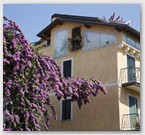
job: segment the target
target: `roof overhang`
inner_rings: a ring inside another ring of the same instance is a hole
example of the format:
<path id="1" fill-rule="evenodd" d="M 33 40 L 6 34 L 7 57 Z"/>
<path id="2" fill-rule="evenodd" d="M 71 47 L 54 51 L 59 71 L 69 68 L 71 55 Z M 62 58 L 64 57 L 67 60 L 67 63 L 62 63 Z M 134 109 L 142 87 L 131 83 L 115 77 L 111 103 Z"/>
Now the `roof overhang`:
<path id="1" fill-rule="evenodd" d="M 140 39 L 140 32 L 139 32 L 128 25 L 127 24 L 111 23 L 96 21 L 98 20 L 94 21 L 82 20 L 77 19 L 75 20 L 76 19 L 66 18 L 68 19 L 64 18 L 66 19 L 60 18 L 58 18 L 53 21 L 46 27 L 40 32 L 37 34 L 37 36 L 42 38 L 45 39 L 50 35 L 50 32 L 53 27 L 59 24 L 62 24 L 64 22 L 71 22 L 82 23 L 86 25 L 100 25 L 111 26 L 115 28 L 116 30 L 126 32 L 132 35 L 133 36 L 134 36 L 139 39 Z"/>
<path id="2" fill-rule="evenodd" d="M 47 38 L 48 35 L 50 35 L 50 30 L 55 26 L 58 24 L 61 24 L 63 22 L 61 20 L 57 19 L 55 20 L 46 27 L 40 32 L 37 34 L 37 36 L 43 38 L 43 39 Z"/>

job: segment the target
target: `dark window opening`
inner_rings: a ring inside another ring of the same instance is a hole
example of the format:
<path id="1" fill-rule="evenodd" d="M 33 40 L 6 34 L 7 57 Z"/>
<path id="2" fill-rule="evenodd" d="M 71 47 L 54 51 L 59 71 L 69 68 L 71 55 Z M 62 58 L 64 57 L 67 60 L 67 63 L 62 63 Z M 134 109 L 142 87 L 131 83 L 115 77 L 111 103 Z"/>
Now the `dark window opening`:
<path id="1" fill-rule="evenodd" d="M 72 29 L 72 38 L 81 38 L 81 28 L 79 27 L 75 27 L 77 28 Z"/>
<path id="2" fill-rule="evenodd" d="M 82 39 L 81 34 L 81 28 L 79 27 L 75 27 L 77 28 L 72 29 L 72 50 L 76 50 L 81 48 L 81 43 Z"/>
<path id="3" fill-rule="evenodd" d="M 50 40 L 51 39 L 47 40 L 47 47 L 50 46 L 50 42 L 51 44 Z"/>
<path id="4" fill-rule="evenodd" d="M 71 118 L 71 99 L 65 99 L 67 100 L 62 100 L 62 120 L 70 120 Z"/>
<path id="5" fill-rule="evenodd" d="M 64 61 L 63 64 L 63 74 L 65 78 L 70 77 L 72 76 L 71 72 L 72 68 L 72 61 L 70 60 L 66 61 Z"/>

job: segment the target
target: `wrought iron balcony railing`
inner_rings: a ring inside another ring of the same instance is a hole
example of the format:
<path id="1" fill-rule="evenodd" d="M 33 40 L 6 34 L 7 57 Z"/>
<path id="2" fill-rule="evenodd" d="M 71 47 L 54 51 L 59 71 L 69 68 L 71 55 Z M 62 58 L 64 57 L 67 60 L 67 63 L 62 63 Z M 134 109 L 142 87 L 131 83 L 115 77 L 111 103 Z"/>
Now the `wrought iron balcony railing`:
<path id="1" fill-rule="evenodd" d="M 124 114 L 122 117 L 122 130 L 140 130 L 140 114 L 134 113 L 130 114 Z"/>
<path id="2" fill-rule="evenodd" d="M 140 83 L 140 68 L 136 67 L 129 67 L 121 69 L 120 74 L 120 79 L 121 83 L 134 82 Z"/>

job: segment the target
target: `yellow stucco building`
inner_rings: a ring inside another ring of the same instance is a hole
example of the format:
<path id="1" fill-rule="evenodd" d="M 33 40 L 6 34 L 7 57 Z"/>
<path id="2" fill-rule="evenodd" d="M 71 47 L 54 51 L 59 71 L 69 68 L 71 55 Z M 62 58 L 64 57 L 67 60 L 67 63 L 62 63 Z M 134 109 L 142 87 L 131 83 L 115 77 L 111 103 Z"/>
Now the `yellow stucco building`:
<path id="1" fill-rule="evenodd" d="M 88 131 L 129 130 L 139 130 L 140 128 L 140 58 L 140 33 L 128 25 L 119 23 L 110 23 L 102 21 L 96 17 L 89 17 L 58 14 L 52 15 L 52 22 L 37 35 L 42 39 L 34 44 L 35 48 L 41 47 L 40 52 L 44 55 L 48 55 L 54 58 L 60 66 L 65 77 L 89 77 L 94 76 L 104 84 L 108 90 L 108 94 L 104 96 L 101 92 L 95 97 L 91 97 L 91 103 L 83 106 L 80 111 L 76 102 L 72 103 L 69 99 L 66 101 L 64 100 L 58 101 L 54 95 L 54 93 L 51 93 L 52 101 L 56 109 L 58 116 L 58 120 L 51 119 L 50 131 Z"/>

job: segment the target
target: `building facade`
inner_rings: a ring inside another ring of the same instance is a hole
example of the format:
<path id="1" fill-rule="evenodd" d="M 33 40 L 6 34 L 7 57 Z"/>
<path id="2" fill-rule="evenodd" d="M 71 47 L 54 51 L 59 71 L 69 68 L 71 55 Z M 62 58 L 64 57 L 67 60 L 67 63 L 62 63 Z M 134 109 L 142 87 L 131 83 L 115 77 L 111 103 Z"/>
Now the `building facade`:
<path id="1" fill-rule="evenodd" d="M 55 14 L 51 16 L 52 22 L 37 35 L 42 39 L 34 44 L 34 48 L 40 48 L 39 52 L 44 55 L 48 55 L 54 58 L 60 66 L 65 77 L 73 77 L 75 78 L 79 76 L 87 78 L 93 76 L 97 77 L 97 79 L 104 83 L 104 84 L 108 90 L 108 94 L 104 96 L 101 92 L 95 97 L 91 97 L 91 103 L 83 106 L 80 110 L 76 102 L 70 102 L 69 98 L 65 100 L 58 101 L 52 91 L 51 98 L 55 108 L 58 115 L 58 120 L 51 119 L 50 131 L 107 131 L 114 130 L 112 131 L 125 130 L 139 130 L 140 128 L 140 58 L 140 33 L 131 27 L 126 24 L 116 23 L 110 23 L 102 21 L 96 17 L 90 17 L 67 15 L 59 14 Z"/>

